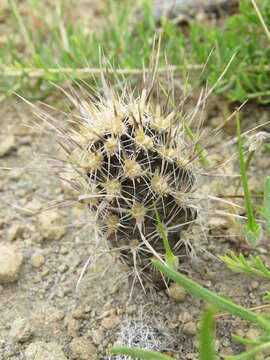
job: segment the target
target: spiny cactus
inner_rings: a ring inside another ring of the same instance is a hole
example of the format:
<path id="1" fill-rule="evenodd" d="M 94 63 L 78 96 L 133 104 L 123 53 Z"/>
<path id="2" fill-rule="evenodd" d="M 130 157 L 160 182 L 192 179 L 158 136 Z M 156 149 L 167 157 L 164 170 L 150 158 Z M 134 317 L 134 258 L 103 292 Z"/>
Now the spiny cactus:
<path id="1" fill-rule="evenodd" d="M 145 277 L 157 283 L 161 280 L 152 270 L 150 258 L 155 254 L 163 258 L 165 250 L 155 213 L 154 203 L 157 209 L 163 227 L 171 247 L 176 256 L 180 254 L 181 231 L 187 230 L 197 218 L 197 205 L 192 194 L 196 189 L 196 178 L 193 171 L 196 156 L 193 145 L 190 141 L 186 142 L 185 118 L 180 116 L 180 109 L 172 109 L 169 96 L 162 103 L 159 85 L 154 72 L 150 71 L 144 82 L 143 90 L 137 96 L 126 83 L 119 94 L 103 79 L 104 96 L 94 93 L 84 95 L 82 89 L 67 94 L 74 107 L 74 111 L 66 115 L 66 121 L 62 122 L 46 114 L 43 115 L 54 131 L 65 154 L 64 158 L 55 162 L 62 176 L 77 193 L 76 198 L 79 203 L 86 205 L 93 218 L 96 238 L 102 240 L 106 239 L 112 249 L 119 249 L 122 261 L 134 266 L 136 275 Z"/>

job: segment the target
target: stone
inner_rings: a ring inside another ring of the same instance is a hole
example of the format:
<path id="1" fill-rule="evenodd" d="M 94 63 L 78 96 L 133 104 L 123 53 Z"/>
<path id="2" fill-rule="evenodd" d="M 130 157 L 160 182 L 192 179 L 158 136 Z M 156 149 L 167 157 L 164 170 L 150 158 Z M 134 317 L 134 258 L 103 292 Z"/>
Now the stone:
<path id="1" fill-rule="evenodd" d="M 43 277 L 47 277 L 45 276 L 49 275 L 50 271 L 50 268 L 46 266 L 45 266 L 42 271 L 41 277 L 42 276 Z"/>
<path id="2" fill-rule="evenodd" d="M 67 359 L 63 352 L 61 348 L 57 343 L 53 342 L 48 343 L 41 341 L 36 342 L 32 343 L 26 348 L 25 353 L 25 360 L 67 360 Z"/>
<path id="3" fill-rule="evenodd" d="M 10 226 L 7 233 L 7 238 L 8 242 L 12 242 L 22 235 L 23 231 L 23 227 L 18 224 L 14 224 Z"/>
<path id="4" fill-rule="evenodd" d="M 21 342 L 23 342 L 21 343 L 28 341 L 31 337 L 33 333 L 30 323 L 27 319 L 21 318 L 17 319 L 11 324 L 10 336 L 16 341 Z"/>
<path id="5" fill-rule="evenodd" d="M 40 231 L 44 240 L 58 240 L 63 237 L 66 233 L 67 230 L 65 221 L 63 217 L 60 213 L 55 210 L 48 210 L 50 211 L 45 211 L 43 212 L 39 215 Z"/>
<path id="6" fill-rule="evenodd" d="M 106 318 L 102 319 L 101 324 L 104 328 L 108 330 L 117 327 L 120 321 L 118 316 L 114 314 L 110 315 L 112 316 L 104 317 Z"/>
<path id="7" fill-rule="evenodd" d="M 103 339 L 104 329 L 105 328 L 101 327 L 95 330 L 92 330 L 91 335 L 92 338 L 94 343 L 97 345 L 101 344 Z"/>
<path id="8" fill-rule="evenodd" d="M 210 228 L 214 228 L 227 227 L 228 225 L 228 220 L 224 218 L 217 216 L 213 216 L 212 218 L 211 216 L 208 223 Z"/>
<path id="9" fill-rule="evenodd" d="M 65 255 L 68 253 L 68 249 L 64 246 L 63 245 L 60 249 L 60 254 Z"/>
<path id="10" fill-rule="evenodd" d="M 40 268 L 45 262 L 45 258 L 44 257 L 41 253 L 37 252 L 32 255 L 31 260 L 32 266 L 36 268 Z"/>
<path id="11" fill-rule="evenodd" d="M 257 281 L 253 280 L 252 282 L 251 280 L 251 286 L 253 290 L 257 290 L 259 287 L 259 283 Z"/>
<path id="12" fill-rule="evenodd" d="M 31 157 L 33 155 L 32 152 L 33 150 L 31 146 L 25 145 L 21 145 L 18 149 L 17 153 L 18 157 L 26 159 Z"/>
<path id="13" fill-rule="evenodd" d="M 31 201 L 27 203 L 25 207 L 28 212 L 28 216 L 29 214 L 30 216 L 34 214 L 36 214 L 41 210 L 42 206 L 42 204 L 36 199 L 35 199 L 31 200 Z"/>
<path id="14" fill-rule="evenodd" d="M 197 331 L 197 327 L 195 322 L 191 321 L 189 322 L 185 324 L 184 324 L 183 328 L 183 332 L 184 334 L 193 336 L 196 335 Z"/>
<path id="15" fill-rule="evenodd" d="M 169 288 L 169 293 L 170 297 L 178 302 L 184 302 L 186 296 L 186 292 L 184 288 L 179 285 L 175 283 L 172 283 Z"/>
<path id="16" fill-rule="evenodd" d="M 70 344 L 71 354 L 71 355 L 73 359 L 82 360 L 94 360 L 98 359 L 97 354 L 96 348 L 92 345 L 89 339 L 82 337 L 77 337 L 72 340 Z"/>
<path id="17" fill-rule="evenodd" d="M 14 135 L 3 135 L 5 136 L 0 136 L 0 157 L 3 157 L 9 155 L 16 147 L 15 139 Z"/>
<path id="18" fill-rule="evenodd" d="M 192 320 L 192 316 L 188 311 L 184 311 L 184 312 L 179 314 L 178 319 L 181 323 L 187 323 L 187 322 Z"/>
<path id="19" fill-rule="evenodd" d="M 85 312 L 83 308 L 81 307 L 77 307 L 73 309 L 72 312 L 72 317 L 76 319 L 83 319 L 85 314 Z"/>
<path id="20" fill-rule="evenodd" d="M 22 254 L 17 248 L 12 245 L 8 244 L 1 244 L 0 247 L 0 283 L 7 283 L 16 281 L 18 277 L 19 273 L 23 260 L 23 256 Z"/>
<path id="21" fill-rule="evenodd" d="M 24 170 L 19 168 L 18 169 L 14 168 L 16 169 L 12 169 L 8 174 L 9 179 L 12 180 L 20 180 L 25 173 L 25 171 Z"/>
<path id="22" fill-rule="evenodd" d="M 57 270 L 61 273 L 65 273 L 68 269 L 68 265 L 65 263 L 60 264 L 57 268 Z"/>
<path id="23" fill-rule="evenodd" d="M 66 316 L 64 321 L 67 328 L 67 331 L 70 336 L 75 338 L 79 336 L 79 332 L 80 330 L 81 324 L 79 320 L 73 318 L 71 314 L 66 315 Z"/>

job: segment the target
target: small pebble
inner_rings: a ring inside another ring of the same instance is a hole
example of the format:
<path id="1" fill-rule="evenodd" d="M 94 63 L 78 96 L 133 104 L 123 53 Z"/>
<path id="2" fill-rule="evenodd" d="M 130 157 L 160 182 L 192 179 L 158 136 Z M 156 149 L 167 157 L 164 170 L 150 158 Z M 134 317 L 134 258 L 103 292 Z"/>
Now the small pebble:
<path id="1" fill-rule="evenodd" d="M 68 253 L 68 249 L 66 247 L 62 246 L 60 249 L 60 254 L 65 255 Z"/>
<path id="2" fill-rule="evenodd" d="M 72 317 L 76 319 L 83 319 L 85 314 L 85 312 L 83 308 L 79 307 L 75 308 L 74 308 L 71 313 L 72 313 Z"/>
<path id="3" fill-rule="evenodd" d="M 10 226 L 7 233 L 7 238 L 8 242 L 12 242 L 22 235 L 23 231 L 23 227 L 18 224 L 14 224 Z"/>
<path id="4" fill-rule="evenodd" d="M 24 145 L 19 147 L 17 153 L 18 157 L 29 159 L 32 155 L 32 152 L 33 150 L 31 146 Z"/>
<path id="5" fill-rule="evenodd" d="M 256 281 L 254 279 L 251 283 L 251 286 L 253 290 L 254 290 L 258 289 L 259 285 L 260 284 Z"/>
<path id="6" fill-rule="evenodd" d="M 192 321 L 189 322 L 185 324 L 184 323 L 183 330 L 184 334 L 193 336 L 196 335 L 197 331 L 196 323 Z"/>
<path id="7" fill-rule="evenodd" d="M 118 326 L 120 321 L 118 316 L 114 314 L 110 315 L 112 316 L 104 317 L 106 318 L 102 319 L 101 324 L 106 330 L 112 329 Z"/>
<path id="8" fill-rule="evenodd" d="M 25 342 L 31 338 L 33 332 L 32 331 L 30 323 L 27 319 L 21 318 L 17 319 L 11 324 L 10 336 L 16 341 L 21 342 Z"/>
<path id="9" fill-rule="evenodd" d="M 16 146 L 15 139 L 14 135 L 1 135 L 0 138 L 0 157 L 3 157 L 8 155 L 14 150 Z"/>
<path id="10" fill-rule="evenodd" d="M 91 335 L 95 344 L 98 345 L 102 343 L 103 336 L 104 332 L 104 328 L 101 327 L 95 330 L 92 330 L 92 331 Z"/>
<path id="11" fill-rule="evenodd" d="M 42 277 L 46 277 L 50 272 L 50 268 L 46 267 L 44 267 L 42 271 L 42 275 L 41 273 Z"/>
<path id="12" fill-rule="evenodd" d="M 66 234 L 67 230 L 65 221 L 63 217 L 58 211 L 54 210 L 48 210 L 50 211 L 43 212 L 39 215 L 40 231 L 44 240 L 58 240 L 61 238 Z"/>
<path id="13" fill-rule="evenodd" d="M 186 292 L 184 288 L 179 285 L 175 283 L 172 283 L 169 288 L 169 295 L 170 297 L 178 302 L 184 302 L 186 296 Z"/>
<path id="14" fill-rule="evenodd" d="M 67 271 L 68 269 L 68 265 L 65 263 L 60 264 L 57 268 L 57 270 L 61 273 L 63 273 Z"/>
<path id="15" fill-rule="evenodd" d="M 36 199 L 34 199 L 32 200 L 26 204 L 25 208 L 28 210 L 28 213 L 25 213 L 30 216 L 37 213 L 41 210 L 42 206 L 42 204 Z"/>
<path id="16" fill-rule="evenodd" d="M 186 311 L 182 313 L 178 316 L 178 320 L 182 323 L 186 323 L 192 320 L 192 317 L 189 312 Z"/>
<path id="17" fill-rule="evenodd" d="M 9 179 L 12 180 L 20 180 L 25 172 L 21 169 L 12 169 L 8 174 Z"/>
<path id="18" fill-rule="evenodd" d="M 0 247 L 0 283 L 7 283 L 16 281 L 18 277 L 19 273 L 23 260 L 23 256 L 21 252 L 16 248 L 12 245 L 6 244 L 1 244 Z"/>
<path id="19" fill-rule="evenodd" d="M 63 352 L 59 344 L 53 342 L 47 343 L 42 341 L 38 341 L 30 344 L 25 351 L 25 360 L 67 360 L 67 359 Z"/>
<path id="20" fill-rule="evenodd" d="M 31 258 L 31 262 L 33 267 L 35 268 L 39 268 L 45 263 L 45 259 L 43 255 L 37 252 L 33 254 Z"/>
<path id="21" fill-rule="evenodd" d="M 74 338 L 79 336 L 79 332 L 80 330 L 81 324 L 79 320 L 73 318 L 71 314 L 68 314 L 65 318 L 65 320 L 64 321 L 67 328 L 67 333 L 68 331 L 69 336 L 74 337 Z"/>
<path id="22" fill-rule="evenodd" d="M 70 344 L 71 354 L 71 355 L 73 359 L 84 360 L 98 360 L 96 348 L 92 345 L 89 339 L 82 337 L 77 337 L 72 340 Z"/>

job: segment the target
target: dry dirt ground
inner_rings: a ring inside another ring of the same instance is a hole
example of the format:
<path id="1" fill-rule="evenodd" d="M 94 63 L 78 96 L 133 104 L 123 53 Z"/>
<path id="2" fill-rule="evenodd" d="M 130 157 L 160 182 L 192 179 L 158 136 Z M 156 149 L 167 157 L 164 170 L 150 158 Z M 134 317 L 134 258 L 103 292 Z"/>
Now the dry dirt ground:
<path id="1" fill-rule="evenodd" d="M 196 334 L 201 312 L 204 306 L 202 302 L 178 289 L 173 289 L 170 297 L 166 291 L 151 290 L 146 297 L 140 286 L 136 285 L 130 297 L 132 279 L 127 279 L 128 270 L 111 254 L 104 250 L 87 270 L 76 293 L 75 287 L 83 267 L 93 249 L 83 210 L 79 207 L 55 208 L 45 212 L 41 211 L 55 201 L 61 201 L 68 197 L 68 190 L 60 180 L 50 175 L 47 169 L 40 166 L 40 153 L 55 157 L 59 149 L 49 136 L 32 127 L 34 116 L 30 107 L 19 99 L 11 98 L 1 104 L 0 113 L 1 131 L 0 166 L 11 170 L 0 170 L 0 246 L 12 247 L 16 269 L 10 269 L 10 276 L 2 277 L 3 283 L 0 287 L 0 359 L 106 359 L 106 349 L 117 341 L 123 344 L 147 345 L 173 355 L 177 359 L 198 359 L 198 343 Z M 181 264 L 182 271 L 208 288 L 229 297 L 245 306 L 252 307 L 262 304 L 262 298 L 269 286 L 268 282 L 231 273 L 216 257 L 236 248 L 230 240 L 238 231 L 222 219 L 207 215 L 206 220 L 208 242 L 203 241 L 202 232 L 194 232 L 192 241 L 198 255 Z M 253 337 L 259 333 L 238 319 L 226 315 L 218 317 L 216 347 L 219 352 L 229 354 L 240 349 L 231 340 L 231 332 Z M 270 168 L 270 160 L 263 152 L 254 162 L 249 172 L 252 191 L 262 190 L 263 180 Z M 243 112 L 243 125 L 247 128 L 270 120 L 269 109 L 250 106 Z M 215 151 L 224 139 L 228 140 L 235 136 L 235 127 L 228 127 L 223 134 L 217 137 L 215 147 L 211 150 L 215 161 L 221 161 L 231 153 L 226 148 L 221 151 Z M 211 189 L 217 194 L 222 188 L 228 194 L 234 190 L 235 181 L 228 179 L 224 188 L 223 179 L 200 185 Z M 211 106 L 205 121 L 208 127 L 215 126 L 222 117 L 222 112 L 215 106 Z M 266 265 L 270 266 L 269 239 L 265 236 L 261 245 L 253 254 L 260 253 Z M 237 159 L 228 164 L 230 169 L 237 169 Z M 20 253 L 23 259 L 20 267 Z"/>
<path id="2" fill-rule="evenodd" d="M 79 207 L 53 208 L 49 211 L 43 211 L 50 203 L 62 201 L 70 196 L 66 187 L 59 179 L 49 175 L 49 170 L 40 165 L 41 154 L 56 156 L 59 150 L 50 137 L 32 127 L 34 116 L 30 107 L 17 98 L 10 98 L 0 105 L 0 255 L 9 250 L 10 267 L 8 273 L 0 274 L 0 359 L 53 360 L 78 359 L 110 359 L 106 354 L 108 347 L 116 342 L 150 347 L 170 354 L 177 359 L 198 359 L 197 329 L 204 304 L 192 296 L 172 287 L 172 292 L 151 290 L 146 297 L 138 283 L 131 292 L 133 278 L 126 277 L 130 271 L 112 254 L 103 250 L 88 268 L 76 292 L 76 284 L 86 261 L 93 252 L 93 247 L 85 219 L 85 212 Z M 231 240 L 238 239 L 239 230 L 228 221 L 204 214 L 207 243 L 200 231 L 195 229 L 192 240 L 197 256 L 180 264 L 182 271 L 208 288 L 231 298 L 237 302 L 249 307 L 261 305 L 265 291 L 269 289 L 269 282 L 234 274 L 225 268 L 217 256 L 236 248 Z M 231 332 L 254 338 L 259 332 L 238 319 L 225 315 L 217 317 L 217 331 L 216 348 L 221 353 L 230 354 L 241 349 L 231 341 Z M 270 168 L 269 156 L 264 153 L 257 156 L 250 169 L 250 184 L 254 194 L 262 189 L 264 179 Z M 232 152 L 231 145 L 221 150 L 219 146 L 236 135 L 235 126 L 228 126 L 215 140 L 215 145 L 211 150 L 211 155 L 217 163 L 229 158 Z M 243 126 L 247 129 L 270 120 L 269 108 L 258 108 L 250 104 L 243 113 Z M 220 178 L 211 181 L 203 178 L 201 186 L 214 195 L 230 195 L 234 192 L 236 180 Z M 219 125 L 225 112 L 222 106 L 211 105 L 206 117 L 206 126 L 210 128 Z M 259 253 L 270 268 L 269 239 L 265 236 L 261 245 L 253 253 Z M 85 6 L 76 7 L 71 13 L 73 17 L 90 21 L 87 17 L 90 1 L 81 1 Z M 227 171 L 238 172 L 237 158 L 228 162 Z M 1 22 L 2 30 L 8 33 L 11 23 Z M 7 267 L 6 256 L 1 257 Z M 50 105 L 54 105 L 53 101 L 46 99 Z M 261 129 L 269 132 L 269 126 Z M 8 11 L 3 17 L 8 19 Z M 40 17 L 37 21 L 40 27 Z"/>

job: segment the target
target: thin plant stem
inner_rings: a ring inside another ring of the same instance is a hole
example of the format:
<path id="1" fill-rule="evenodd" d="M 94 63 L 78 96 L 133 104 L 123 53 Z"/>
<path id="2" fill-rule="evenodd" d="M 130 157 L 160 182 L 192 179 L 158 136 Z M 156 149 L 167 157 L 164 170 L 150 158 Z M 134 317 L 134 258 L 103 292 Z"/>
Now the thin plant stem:
<path id="1" fill-rule="evenodd" d="M 24 39 L 27 47 L 28 47 L 30 52 L 32 56 L 35 56 L 36 52 L 33 43 L 30 38 L 26 28 L 22 19 L 19 13 L 17 5 L 16 0 L 9 0 L 9 3 L 13 13 L 17 21 Z"/>
<path id="2" fill-rule="evenodd" d="M 66 67 L 61 67 L 57 68 L 49 68 L 45 69 L 41 68 L 25 68 L 22 70 L 14 70 L 6 68 L 2 68 L 2 75 L 6 77 L 21 77 L 25 75 L 31 78 L 38 78 L 43 77 L 47 74 L 56 74 L 70 75 L 73 77 L 80 77 L 104 73 L 123 75 L 139 75 L 143 73 L 145 69 L 133 68 L 127 69 L 93 68 L 79 68 L 75 69 Z M 181 68 L 178 66 L 168 66 L 166 67 L 161 67 L 157 69 L 157 73 L 166 73 L 169 71 L 180 71 Z M 203 67 L 200 65 L 190 65 L 189 68 L 195 70 L 201 69 Z"/>
<path id="3" fill-rule="evenodd" d="M 252 203 L 249 191 L 246 171 L 242 144 L 241 131 L 239 113 L 238 111 L 236 114 L 237 125 L 238 143 L 238 148 L 242 181 L 244 192 L 246 208 L 247 215 L 248 221 L 247 225 L 245 227 L 245 234 L 247 241 L 250 246 L 256 246 L 260 242 L 262 235 L 261 225 L 256 223 L 254 217 Z"/>
<path id="4" fill-rule="evenodd" d="M 261 13 L 255 1 L 256 0 L 251 0 L 251 2 L 254 8 L 261 23 L 264 30 L 269 41 L 270 43 L 270 32 L 266 25 Z"/>
<path id="5" fill-rule="evenodd" d="M 211 291 L 203 287 L 192 280 L 189 279 L 180 273 L 175 271 L 166 265 L 155 259 L 153 259 L 152 262 L 155 267 L 159 270 L 166 276 L 177 283 L 183 287 L 192 294 L 201 299 L 221 310 L 223 310 L 250 322 L 262 328 L 267 332 L 270 333 L 270 322 L 261 316 L 239 305 L 238 305 L 227 299 L 218 295 Z"/>

